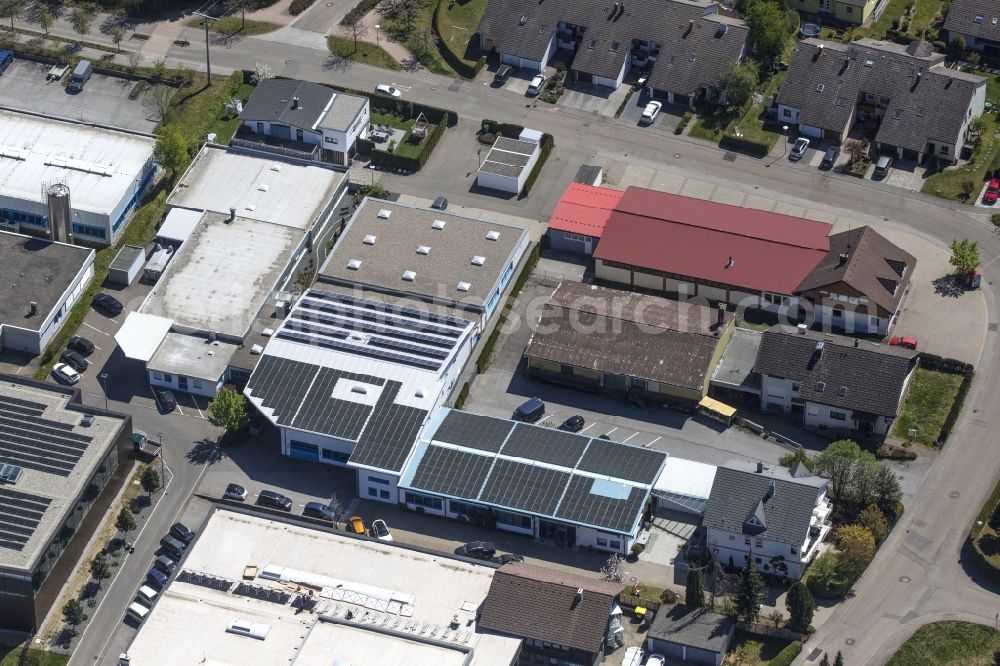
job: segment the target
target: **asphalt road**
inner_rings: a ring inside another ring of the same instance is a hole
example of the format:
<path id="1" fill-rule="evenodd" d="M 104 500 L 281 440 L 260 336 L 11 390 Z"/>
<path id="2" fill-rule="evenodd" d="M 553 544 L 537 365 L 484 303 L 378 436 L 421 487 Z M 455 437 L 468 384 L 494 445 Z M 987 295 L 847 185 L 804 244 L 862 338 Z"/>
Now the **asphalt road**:
<path id="1" fill-rule="evenodd" d="M 530 102 L 525 98 L 475 82 L 462 82 L 425 73 L 394 73 L 355 64 L 345 71 L 326 70 L 321 50 L 249 38 L 212 51 L 214 70 L 250 67 L 255 62 L 268 62 L 276 74 L 369 89 L 380 83 L 397 83 L 407 98 L 457 110 L 463 125 L 475 127 L 483 117 L 518 123 L 554 134 L 557 147 L 554 155 L 577 164 L 594 155 L 635 164 L 648 164 L 774 198 L 827 206 L 862 222 L 869 217 L 885 220 L 944 245 L 954 238 L 970 238 L 980 242 L 991 329 L 996 329 L 997 303 L 992 283 L 1000 277 L 1000 242 L 985 216 L 968 207 L 879 184 L 813 170 L 788 167 L 784 160 L 758 159 L 726 154 L 710 145 L 664 132 L 641 130 L 612 119 Z M 993 625 L 1000 607 L 1000 598 L 961 561 L 964 535 L 996 480 L 1000 462 L 992 449 L 1000 437 L 993 396 L 1000 394 L 1000 373 L 991 372 L 996 359 L 997 331 L 989 330 L 975 382 L 955 431 L 902 519 L 856 587 L 856 595 L 839 605 L 796 663 L 816 663 L 820 657 L 813 647 L 830 652 L 842 651 L 848 664 L 880 664 L 921 624 L 941 619 L 966 619 Z M 465 181 L 451 193 L 449 181 L 457 175 L 437 167 L 437 155 L 426 173 L 392 178 L 385 185 L 396 191 L 426 195 L 428 183 L 458 200 L 540 219 L 553 208 L 561 190 L 558 186 L 523 200 L 488 201 L 469 193 Z M 170 491 L 177 495 L 159 509 L 153 521 L 166 529 L 187 495 L 181 495 L 199 469 L 182 470 L 183 464 L 175 470 L 181 481 Z M 171 49 L 169 61 L 203 69 L 203 46 L 192 39 L 191 47 Z M 92 663 L 105 630 L 87 632 L 72 663 Z M 157 539 L 149 533 L 134 556 L 136 576 L 140 576 Z M 128 600 L 122 592 L 118 609 Z"/>

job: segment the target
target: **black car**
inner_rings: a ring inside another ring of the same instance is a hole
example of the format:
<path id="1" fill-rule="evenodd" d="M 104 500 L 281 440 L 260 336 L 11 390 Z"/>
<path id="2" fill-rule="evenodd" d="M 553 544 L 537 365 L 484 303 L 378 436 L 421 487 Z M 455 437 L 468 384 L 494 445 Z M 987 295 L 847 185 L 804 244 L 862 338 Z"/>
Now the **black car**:
<path id="1" fill-rule="evenodd" d="M 88 368 L 89 364 L 87 360 L 78 352 L 70 350 L 65 350 L 60 358 L 60 361 L 68 365 L 78 372 L 83 372 Z"/>
<path id="2" fill-rule="evenodd" d="M 293 506 L 291 499 L 277 492 L 266 490 L 262 490 L 258 496 L 256 503 L 258 505 L 290 512 Z"/>
<path id="3" fill-rule="evenodd" d="M 84 356 L 88 356 L 93 353 L 95 346 L 90 340 L 80 336 L 72 336 L 67 345 L 68 349 L 72 350 Z"/>
<path id="4" fill-rule="evenodd" d="M 181 541 L 188 546 L 195 537 L 195 533 L 181 523 L 175 523 L 170 529 L 170 535 Z"/>
<path id="5" fill-rule="evenodd" d="M 156 390 L 155 394 L 161 408 L 164 413 L 172 412 L 178 406 L 174 394 L 169 390 Z"/>
<path id="6" fill-rule="evenodd" d="M 443 196 L 438 196 L 434 201 L 430 208 L 434 209 L 441 210 L 446 210 L 448 206 L 448 199 Z"/>
<path id="7" fill-rule="evenodd" d="M 575 433 L 580 431 L 585 426 L 585 421 L 583 417 L 579 415 L 575 415 L 566 419 L 557 429 Z"/>
<path id="8" fill-rule="evenodd" d="M 820 167 L 824 169 L 831 169 L 834 165 L 840 153 L 840 148 L 837 146 L 832 146 L 827 149 L 821 162 Z"/>
<path id="9" fill-rule="evenodd" d="M 497 562 L 501 565 L 507 564 L 513 562 L 523 562 L 524 560 L 523 556 L 519 554 L 510 553 L 508 554 L 502 554 L 497 558 Z"/>
<path id="10" fill-rule="evenodd" d="M 496 72 L 494 78 L 494 83 L 498 85 L 503 85 L 514 72 L 514 68 L 510 65 L 504 64 L 499 67 Z"/>
<path id="11" fill-rule="evenodd" d="M 458 549 L 458 554 L 467 557 L 479 559 L 492 559 L 496 553 L 495 545 L 491 542 L 474 541 L 465 544 Z"/>
<path id="12" fill-rule="evenodd" d="M 92 302 L 93 307 L 104 315 L 111 317 L 116 316 L 122 312 L 123 308 L 122 304 L 115 298 L 109 294 L 99 293 L 94 296 Z"/>
<path id="13" fill-rule="evenodd" d="M 183 555 L 186 545 L 172 536 L 164 536 L 160 541 L 162 551 L 172 556 L 177 562 Z"/>

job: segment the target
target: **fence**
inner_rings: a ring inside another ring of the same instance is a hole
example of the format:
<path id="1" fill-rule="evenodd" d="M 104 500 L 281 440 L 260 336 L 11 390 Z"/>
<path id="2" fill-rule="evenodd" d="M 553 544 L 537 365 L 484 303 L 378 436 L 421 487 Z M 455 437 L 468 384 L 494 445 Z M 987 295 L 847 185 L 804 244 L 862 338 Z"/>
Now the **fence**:
<path id="1" fill-rule="evenodd" d="M 282 155 L 296 159 L 310 161 L 319 162 L 319 148 L 318 144 L 312 151 L 299 150 L 282 146 L 236 138 L 235 137 L 230 140 L 229 146 L 257 152 L 264 152 Z"/>
<path id="2" fill-rule="evenodd" d="M 747 633 L 756 635 L 774 637 L 790 641 L 801 641 L 805 638 L 804 634 L 782 627 L 776 627 L 772 624 L 758 622 L 756 623 L 742 623 L 738 625 L 739 629 Z"/>

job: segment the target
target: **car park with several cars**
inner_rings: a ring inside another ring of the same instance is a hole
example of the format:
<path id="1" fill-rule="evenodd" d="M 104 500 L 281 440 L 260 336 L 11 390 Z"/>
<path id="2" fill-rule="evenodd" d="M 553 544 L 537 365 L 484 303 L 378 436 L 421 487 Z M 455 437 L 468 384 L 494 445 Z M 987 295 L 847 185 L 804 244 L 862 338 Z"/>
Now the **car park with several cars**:
<path id="1" fill-rule="evenodd" d="M 64 351 L 60 357 L 60 361 L 70 366 L 78 372 L 83 372 L 88 368 L 89 363 L 80 353 L 70 350 Z"/>
<path id="2" fill-rule="evenodd" d="M 73 368 L 65 363 L 58 363 L 53 367 L 52 374 L 56 379 L 62 383 L 70 385 L 78 383 L 81 377 Z"/>

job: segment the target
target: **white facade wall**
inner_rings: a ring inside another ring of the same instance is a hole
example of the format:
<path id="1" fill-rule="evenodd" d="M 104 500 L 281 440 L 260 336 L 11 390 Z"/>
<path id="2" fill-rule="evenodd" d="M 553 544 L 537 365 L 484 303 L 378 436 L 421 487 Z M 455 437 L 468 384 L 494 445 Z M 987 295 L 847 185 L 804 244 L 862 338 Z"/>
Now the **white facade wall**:
<path id="1" fill-rule="evenodd" d="M 767 573 L 775 573 L 771 558 L 783 557 L 788 570 L 786 574 L 780 574 L 796 580 L 800 579 L 805 568 L 801 561 L 801 549 L 805 545 L 808 535 L 803 535 L 803 543 L 795 546 L 766 539 L 759 539 L 739 533 L 734 533 L 709 527 L 707 533 L 707 544 L 710 552 L 718 548 L 718 561 L 724 566 L 743 567 L 752 551 L 755 567 L 760 571 Z"/>
<path id="2" fill-rule="evenodd" d="M 354 442 L 347 440 L 296 429 L 283 427 L 281 431 L 281 450 L 283 455 L 291 455 L 291 441 L 295 441 L 307 444 L 313 444 L 319 446 L 319 462 L 346 467 L 346 457 L 353 451 Z M 341 454 L 343 461 L 333 457 L 323 457 L 323 449 Z"/>
<path id="3" fill-rule="evenodd" d="M 650 289 L 662 291 L 664 278 L 662 276 L 636 271 L 634 274 L 635 286 Z"/>
<path id="4" fill-rule="evenodd" d="M 864 308 L 860 308 L 853 310 L 841 308 L 842 316 L 834 316 L 832 307 L 821 305 L 815 305 L 813 310 L 816 323 L 838 329 L 848 333 L 865 333 L 883 335 L 887 333 L 893 318 L 885 318 L 869 315 L 868 310 Z"/>
<path id="5" fill-rule="evenodd" d="M 578 547 L 588 547 L 605 552 L 627 555 L 634 540 L 631 536 L 601 531 L 593 528 L 578 526 L 576 530 L 576 542 Z M 619 545 L 616 549 L 615 544 Z"/>
<path id="6" fill-rule="evenodd" d="M 49 312 L 37 330 L 23 328 L 8 324 L 0 326 L 0 349 L 13 350 L 36 355 L 42 352 L 65 321 L 65 317 L 94 277 L 93 263 L 95 255 L 92 251 L 71 284 L 60 300 Z M 28 307 L 28 301 L 24 302 L 25 313 Z"/>
<path id="7" fill-rule="evenodd" d="M 631 284 L 630 270 L 606 265 L 602 259 L 595 262 L 595 276 L 599 279 L 629 285 Z"/>
<path id="8" fill-rule="evenodd" d="M 605 77 L 596 76 L 593 78 L 593 82 L 598 85 L 609 87 L 615 89 L 621 85 L 629 64 L 631 58 L 626 58 L 623 62 L 622 67 L 616 78 L 613 79 Z"/>
<path id="9" fill-rule="evenodd" d="M 856 430 L 859 424 L 851 409 L 834 407 L 806 400 L 803 406 L 803 424 L 811 427 L 838 430 Z M 794 381 L 762 374 L 761 397 L 761 410 L 779 409 L 787 413 L 791 411 L 792 399 L 798 398 L 799 393 L 793 389 Z M 878 435 L 885 435 L 892 421 L 883 416 L 878 416 L 875 422 L 873 432 Z M 827 386 L 827 390 L 836 391 L 838 387 Z M 901 395 L 905 396 L 905 387 Z"/>
<path id="10" fill-rule="evenodd" d="M 223 384 L 223 378 L 213 381 L 187 377 L 187 388 L 180 389 L 180 380 L 182 376 L 162 373 L 147 369 L 148 379 L 151 386 L 185 392 L 207 397 L 215 397 Z"/>
<path id="11" fill-rule="evenodd" d="M 778 107 L 778 114 L 777 119 L 779 123 L 786 124 L 798 124 L 800 111 L 798 108 L 788 106 L 779 104 Z"/>
<path id="12" fill-rule="evenodd" d="M 477 175 L 477 185 L 481 187 L 492 189 L 513 194 L 518 194 L 521 189 L 521 184 L 519 178 L 504 176 L 498 174 L 488 173 L 480 171 Z"/>
<path id="13" fill-rule="evenodd" d="M 395 475 L 375 472 L 364 469 L 357 469 L 358 496 L 364 499 L 378 501 L 394 504 L 399 504 L 399 493 L 397 485 L 399 477 Z"/>

